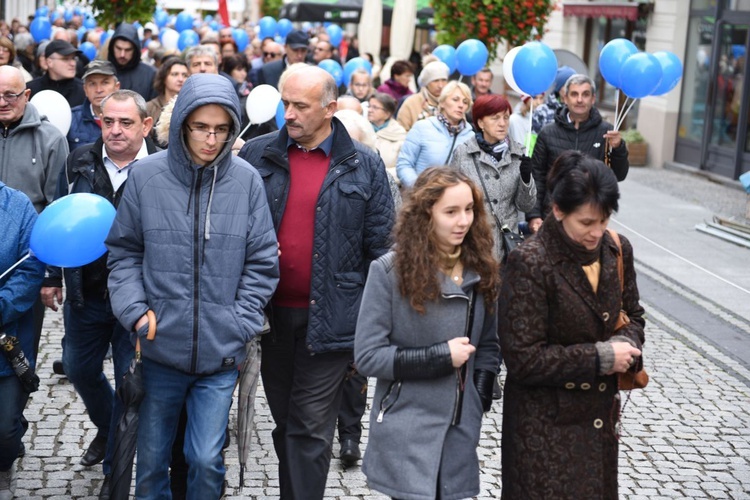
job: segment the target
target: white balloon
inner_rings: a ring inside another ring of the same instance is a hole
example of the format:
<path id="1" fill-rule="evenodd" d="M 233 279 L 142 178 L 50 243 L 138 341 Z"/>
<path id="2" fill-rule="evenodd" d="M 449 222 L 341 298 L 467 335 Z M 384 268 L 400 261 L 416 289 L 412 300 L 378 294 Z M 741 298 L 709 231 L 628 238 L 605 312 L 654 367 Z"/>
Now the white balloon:
<path id="1" fill-rule="evenodd" d="M 71 108 L 67 100 L 58 92 L 51 90 L 43 90 L 38 92 L 31 98 L 30 103 L 34 105 L 40 115 L 45 115 L 50 122 L 65 136 L 66 136 L 70 128 L 72 117 L 71 112 Z"/>
<path id="2" fill-rule="evenodd" d="M 270 85 L 262 84 L 252 89 L 246 100 L 246 110 L 251 124 L 260 124 L 268 121 L 275 117 L 278 105 L 281 99 L 280 94 L 277 89 Z"/>
<path id="3" fill-rule="evenodd" d="M 180 34 L 176 30 L 169 28 L 165 28 L 161 37 L 161 42 L 165 49 L 178 49 L 178 42 Z"/>
<path id="4" fill-rule="evenodd" d="M 519 94 L 526 94 L 517 85 L 514 79 L 512 70 L 514 61 L 518 53 L 524 46 L 517 46 L 510 50 L 505 56 L 503 63 L 503 76 L 508 84 L 513 90 Z"/>

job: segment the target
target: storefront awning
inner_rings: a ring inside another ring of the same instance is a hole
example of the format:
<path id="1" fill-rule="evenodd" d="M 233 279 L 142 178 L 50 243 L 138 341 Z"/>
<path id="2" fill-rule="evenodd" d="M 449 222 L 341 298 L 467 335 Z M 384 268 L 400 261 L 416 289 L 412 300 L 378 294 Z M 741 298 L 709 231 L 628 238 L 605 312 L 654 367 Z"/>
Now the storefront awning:
<path id="1" fill-rule="evenodd" d="M 611 18 L 621 18 L 636 21 L 639 17 L 639 4 L 627 2 L 563 2 L 563 15 L 567 17 L 585 17 L 596 18 L 600 17 Z"/>

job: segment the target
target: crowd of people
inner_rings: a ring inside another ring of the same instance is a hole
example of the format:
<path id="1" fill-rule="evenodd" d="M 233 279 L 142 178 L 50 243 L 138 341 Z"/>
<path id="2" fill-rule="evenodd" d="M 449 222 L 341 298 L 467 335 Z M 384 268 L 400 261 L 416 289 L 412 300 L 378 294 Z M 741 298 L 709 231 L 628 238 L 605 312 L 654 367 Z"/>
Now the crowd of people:
<path id="1" fill-rule="evenodd" d="M 179 53 L 159 47 L 155 24 L 141 32 L 121 22 L 90 62 L 79 49 L 75 30 L 57 27 L 50 41 L 29 47 L 24 26 L 0 25 L 0 125 L 0 221 L 3 270 L 27 254 L 33 220 L 53 201 L 73 193 L 95 193 L 118 208 L 103 257 L 77 268 L 46 267 L 32 255 L 0 282 L 0 332 L 15 338 L 35 368 L 45 309 L 64 309 L 63 357 L 53 367 L 73 384 L 98 432 L 80 456 L 86 468 L 103 462 L 100 498 L 110 498 L 116 428 L 124 410 L 116 391 L 137 349 L 142 362 L 145 393 L 137 430 L 136 498 L 212 499 L 223 495 L 229 411 L 248 343 L 260 335 L 262 381 L 275 427 L 272 433 L 282 499 L 323 498 L 338 426 L 339 456 L 348 468 L 362 461 L 370 487 L 398 499 L 463 499 L 479 493 L 478 447 L 482 416 L 502 394 L 498 374 L 504 365 L 503 498 L 617 498 L 618 373 L 640 368 L 644 326 L 629 241 L 618 244 L 606 228 L 629 168 L 625 142 L 595 108 L 596 87 L 590 78 L 562 66 L 549 95 L 522 96 L 515 111 L 506 96 L 492 92 L 493 72 L 485 67 L 466 84 L 454 77 L 447 65 L 430 54 L 418 62 L 394 61 L 387 73 L 358 69 L 342 87 L 316 63 L 359 55 L 355 45 L 334 48 L 324 30 L 291 30 L 283 46 L 272 39 L 254 40 L 241 53 L 228 27 L 216 32 L 200 28 L 200 43 Z M 28 392 L 5 355 L 0 358 L 0 499 L 13 498 L 16 458 L 23 456 Z M 284 108 L 284 123 L 250 124 L 245 107 L 250 89 L 264 83 L 278 88 Z M 72 122 L 66 138 L 28 99 L 41 90 L 56 90 L 71 104 Z M 368 376 L 377 379 L 364 460 L 361 421 L 366 409 Z M 533 237 L 510 253 L 502 233 L 517 232 L 525 221 Z M 114 362 L 114 387 L 102 370 L 108 352 Z M 527 134 L 539 132 L 532 156 L 527 153 Z M 631 318 L 627 326 L 614 330 L 621 309 Z M 93 30 L 83 38 L 99 46 L 101 34 Z M 624 263 L 624 283 L 617 277 L 618 254 Z"/>

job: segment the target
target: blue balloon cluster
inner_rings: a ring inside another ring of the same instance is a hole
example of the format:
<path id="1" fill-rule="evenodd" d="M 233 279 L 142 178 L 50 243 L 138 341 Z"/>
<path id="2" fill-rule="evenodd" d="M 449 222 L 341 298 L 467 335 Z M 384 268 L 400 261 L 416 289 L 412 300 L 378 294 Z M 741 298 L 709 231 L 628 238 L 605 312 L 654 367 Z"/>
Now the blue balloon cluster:
<path id="1" fill-rule="evenodd" d="M 613 86 L 620 89 L 629 97 L 634 99 L 641 98 L 651 95 L 662 95 L 672 90 L 682 77 L 683 69 L 682 63 L 674 53 L 664 51 L 651 54 L 639 51 L 633 43 L 626 39 L 619 38 L 611 41 L 606 44 L 600 53 L 599 60 L 599 69 L 605 80 Z"/>

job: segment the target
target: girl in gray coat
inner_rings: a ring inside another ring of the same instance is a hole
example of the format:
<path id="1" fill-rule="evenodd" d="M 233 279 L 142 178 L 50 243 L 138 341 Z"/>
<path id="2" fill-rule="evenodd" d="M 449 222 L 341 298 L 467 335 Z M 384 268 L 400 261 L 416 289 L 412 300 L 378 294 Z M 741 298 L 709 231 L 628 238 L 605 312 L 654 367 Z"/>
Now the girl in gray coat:
<path id="1" fill-rule="evenodd" d="M 492 237 L 480 191 L 463 173 L 442 167 L 427 169 L 420 175 L 408 200 L 402 208 L 395 232 L 395 250 L 372 263 L 364 292 L 355 337 L 355 359 L 360 373 L 378 378 L 373 402 L 369 439 L 362 467 L 370 487 L 396 498 L 422 500 L 467 498 L 479 494 L 479 470 L 477 452 L 483 410 L 489 411 L 492 398 L 492 386 L 498 366 L 499 349 L 496 333 L 496 304 L 499 280 L 498 265 L 493 256 Z"/>

